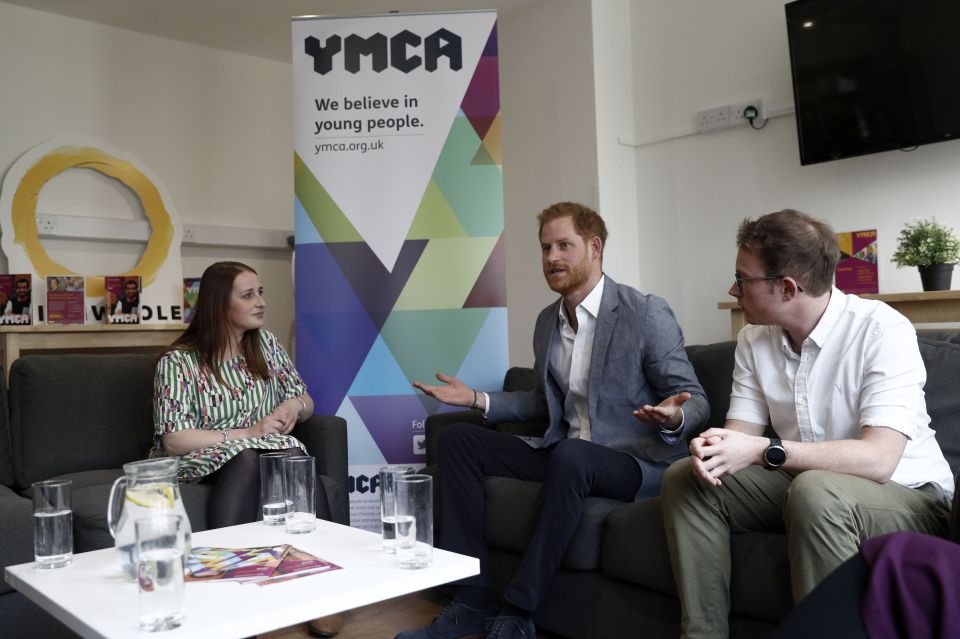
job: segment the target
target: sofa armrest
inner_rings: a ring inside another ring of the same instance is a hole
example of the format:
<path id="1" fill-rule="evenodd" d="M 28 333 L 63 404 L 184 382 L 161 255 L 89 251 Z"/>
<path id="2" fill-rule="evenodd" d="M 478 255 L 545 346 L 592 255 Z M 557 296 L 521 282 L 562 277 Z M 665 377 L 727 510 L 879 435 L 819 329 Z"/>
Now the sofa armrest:
<path id="1" fill-rule="evenodd" d="M 450 426 L 457 423 L 467 423 L 485 427 L 486 423 L 480 411 L 470 410 L 463 410 L 436 414 L 428 416 L 425 422 L 426 460 L 426 465 L 433 465 L 438 463 L 437 441 L 441 432 Z"/>
<path id="2" fill-rule="evenodd" d="M 955 490 L 949 528 L 949 538 L 956 543 L 960 543 L 960 469 L 955 476 Z"/>
<path id="3" fill-rule="evenodd" d="M 22 497 L 6 486 L 0 485 L 0 537 L 0 574 L 8 566 L 34 561 L 33 546 L 33 507 L 31 499 Z M 14 590 L 5 581 L 0 580 L 0 595 Z"/>
<path id="4" fill-rule="evenodd" d="M 318 475 L 324 476 L 322 480 L 327 493 L 333 519 L 337 523 L 349 525 L 348 479 L 347 426 L 345 420 L 341 417 L 318 414 L 299 424 L 290 433 L 303 443 L 311 455 L 315 457 Z"/>

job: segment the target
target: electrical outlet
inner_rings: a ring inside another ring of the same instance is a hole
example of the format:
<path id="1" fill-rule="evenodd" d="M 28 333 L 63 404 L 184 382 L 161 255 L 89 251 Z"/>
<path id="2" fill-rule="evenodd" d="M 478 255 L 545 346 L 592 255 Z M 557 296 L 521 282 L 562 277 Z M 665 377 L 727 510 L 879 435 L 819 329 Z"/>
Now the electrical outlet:
<path id="1" fill-rule="evenodd" d="M 745 115 L 745 112 L 748 107 L 752 107 L 756 109 L 755 121 L 761 122 L 767 118 L 767 113 L 766 100 L 762 98 L 758 98 L 730 106 L 730 126 L 739 126 L 750 122 Z"/>
<path id="2" fill-rule="evenodd" d="M 194 226 L 189 224 L 183 225 L 183 229 L 182 242 L 196 242 L 196 234 Z"/>
<path id="3" fill-rule="evenodd" d="M 36 223 L 39 235 L 44 236 L 57 235 L 57 230 L 56 217 L 52 215 L 38 214 L 36 217 Z"/>
<path id="4" fill-rule="evenodd" d="M 698 132 L 703 132 L 730 127 L 730 106 L 724 106 L 697 112 L 697 128 Z"/>

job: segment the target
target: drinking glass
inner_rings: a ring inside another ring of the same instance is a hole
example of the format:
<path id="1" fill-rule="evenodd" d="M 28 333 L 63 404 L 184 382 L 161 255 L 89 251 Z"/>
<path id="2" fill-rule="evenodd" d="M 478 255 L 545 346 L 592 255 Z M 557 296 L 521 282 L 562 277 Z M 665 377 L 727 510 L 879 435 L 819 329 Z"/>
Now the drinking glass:
<path id="1" fill-rule="evenodd" d="M 71 480 L 50 480 L 32 483 L 33 497 L 34 544 L 34 553 L 38 568 L 48 569 L 64 567 L 72 563 L 73 549 L 71 495 Z"/>
<path id="2" fill-rule="evenodd" d="M 140 611 L 140 630 L 150 632 L 175 629 L 184 621 L 184 570 L 185 528 L 183 515 L 175 514 L 162 514 L 139 519 L 134 522 Z"/>
<path id="3" fill-rule="evenodd" d="M 391 554 L 395 553 L 396 531 L 396 479 L 401 476 L 413 474 L 415 470 L 411 467 L 400 465 L 388 465 L 379 470 L 379 484 L 381 515 L 381 548 L 383 552 Z"/>
<path id="4" fill-rule="evenodd" d="M 261 454 L 259 458 L 260 468 L 261 501 L 262 507 L 263 523 L 268 526 L 281 526 L 285 525 L 290 511 L 291 503 L 287 498 L 284 491 L 282 462 L 289 454 L 273 452 Z"/>
<path id="5" fill-rule="evenodd" d="M 286 533 L 301 534 L 312 532 L 316 529 L 316 507 L 315 502 L 316 476 L 314 456 L 291 456 L 282 460 L 284 479 L 284 486 L 285 498 L 291 502 L 291 507 L 286 522 Z"/>
<path id="6" fill-rule="evenodd" d="M 432 494 L 432 476 L 421 474 L 413 474 L 396 477 L 396 552 L 400 567 L 406 569 L 420 569 L 429 567 L 432 562 L 433 539 Z"/>

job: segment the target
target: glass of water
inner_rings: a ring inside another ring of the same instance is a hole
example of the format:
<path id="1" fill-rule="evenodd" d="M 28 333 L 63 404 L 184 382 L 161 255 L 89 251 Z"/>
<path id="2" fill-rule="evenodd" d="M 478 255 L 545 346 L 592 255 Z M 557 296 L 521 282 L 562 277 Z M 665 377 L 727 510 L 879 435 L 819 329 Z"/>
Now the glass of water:
<path id="1" fill-rule="evenodd" d="M 316 529 L 316 505 L 315 501 L 316 481 L 316 470 L 314 456 L 291 456 L 282 460 L 284 479 L 284 488 L 286 499 L 291 501 L 291 508 L 287 517 L 285 531 L 294 534 L 302 534 L 312 532 Z"/>
<path id="2" fill-rule="evenodd" d="M 32 483 L 33 497 L 34 544 L 34 553 L 38 568 L 49 569 L 67 566 L 72 562 L 73 550 L 71 495 L 71 480 L 50 480 Z"/>
<path id="3" fill-rule="evenodd" d="M 182 624 L 185 616 L 184 605 L 184 564 L 185 528 L 183 515 L 163 514 L 135 520 L 135 538 L 140 609 L 140 630 L 151 632 L 175 629 Z"/>
<path id="4" fill-rule="evenodd" d="M 396 552 L 400 567 L 406 569 L 420 569 L 429 567 L 432 562 L 433 539 L 432 492 L 432 476 L 421 474 L 413 474 L 396 477 Z"/>
<path id="5" fill-rule="evenodd" d="M 273 452 L 261 454 L 259 458 L 260 468 L 260 480 L 263 523 L 268 526 L 282 526 L 286 524 L 288 515 L 291 510 L 292 503 L 286 496 L 284 491 L 282 462 L 289 454 Z"/>
<path id="6" fill-rule="evenodd" d="M 388 465 L 379 470 L 379 484 L 381 515 L 381 548 L 383 552 L 391 554 L 395 553 L 396 530 L 396 479 L 401 476 L 409 475 L 414 473 L 414 469 L 410 466 L 396 465 Z"/>

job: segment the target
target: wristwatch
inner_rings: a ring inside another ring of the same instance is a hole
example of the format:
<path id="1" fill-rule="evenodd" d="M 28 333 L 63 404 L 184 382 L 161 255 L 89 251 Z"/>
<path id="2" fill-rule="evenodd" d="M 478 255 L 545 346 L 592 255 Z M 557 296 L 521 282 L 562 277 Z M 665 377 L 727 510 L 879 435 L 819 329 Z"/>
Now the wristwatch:
<path id="1" fill-rule="evenodd" d="M 779 469 L 785 462 L 787 457 L 786 452 L 779 438 L 769 438 L 770 444 L 764 451 L 762 458 L 764 462 L 763 467 L 767 470 L 773 471 Z"/>

